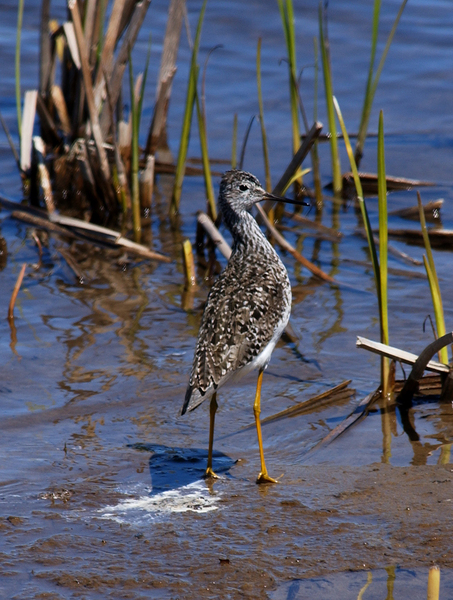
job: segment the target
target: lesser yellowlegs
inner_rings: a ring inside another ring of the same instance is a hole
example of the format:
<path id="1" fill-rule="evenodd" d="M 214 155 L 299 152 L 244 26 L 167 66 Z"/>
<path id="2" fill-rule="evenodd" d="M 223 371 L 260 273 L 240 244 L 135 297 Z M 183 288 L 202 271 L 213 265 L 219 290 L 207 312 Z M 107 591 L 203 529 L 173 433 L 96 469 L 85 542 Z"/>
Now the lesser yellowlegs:
<path id="1" fill-rule="evenodd" d="M 254 406 L 254 410 L 261 464 L 257 483 L 276 482 L 268 474 L 265 463 L 263 450 L 260 419 L 260 399 L 263 372 L 267 366 L 274 348 L 289 320 L 291 305 L 291 287 L 286 268 L 249 211 L 255 203 L 265 200 L 273 200 L 302 204 L 286 198 L 274 196 L 263 189 L 256 177 L 244 171 L 234 170 L 225 173 L 221 179 L 218 203 L 225 223 L 233 237 L 232 254 L 226 267 L 212 287 L 207 299 L 200 327 L 191 374 L 181 414 L 194 409 L 210 397 L 210 425 L 208 461 L 205 477 L 216 477 L 212 467 L 212 455 L 215 415 L 217 408 L 217 390 L 228 381 L 232 381 L 254 369 L 259 370 Z"/>

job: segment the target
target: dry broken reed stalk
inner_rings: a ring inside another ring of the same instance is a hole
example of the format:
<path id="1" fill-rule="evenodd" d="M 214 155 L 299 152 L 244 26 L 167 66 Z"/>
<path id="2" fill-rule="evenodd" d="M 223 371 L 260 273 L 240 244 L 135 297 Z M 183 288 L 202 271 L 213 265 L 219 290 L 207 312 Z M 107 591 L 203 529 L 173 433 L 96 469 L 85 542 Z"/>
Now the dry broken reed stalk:
<path id="1" fill-rule="evenodd" d="M 88 0 L 83 5 L 75 0 L 68 0 L 68 21 L 57 25 L 51 20 L 49 0 L 43 0 L 40 49 L 40 89 L 26 91 L 23 111 L 17 105 L 20 127 L 20 167 L 24 178 L 30 180 L 30 201 L 38 203 L 43 195 L 47 203 L 53 197 L 57 206 L 63 205 L 62 196 L 71 200 L 71 208 L 82 210 L 98 223 L 116 222 L 120 213 L 125 212 L 129 219 L 135 206 L 135 240 L 139 238 L 140 207 L 137 201 L 140 191 L 138 180 L 144 179 L 142 205 L 149 206 L 157 154 L 162 148 L 164 156 L 168 149 L 166 142 L 166 120 L 185 6 L 184 0 L 170 0 L 167 27 L 160 71 L 156 87 L 156 100 L 145 149 L 141 150 L 138 143 L 140 113 L 143 100 L 144 83 L 131 111 L 133 124 L 132 135 L 125 134 L 129 129 L 122 116 L 123 76 L 151 0 L 112 0 L 109 9 L 105 0 Z M 44 186 L 41 179 L 34 180 L 38 165 L 50 161 L 46 156 L 51 156 L 53 179 Z M 36 112 L 39 116 L 42 144 L 37 151 L 33 151 L 32 138 Z M 16 56 L 17 89 L 20 90 L 20 42 L 21 8 L 19 4 L 18 41 Z"/>

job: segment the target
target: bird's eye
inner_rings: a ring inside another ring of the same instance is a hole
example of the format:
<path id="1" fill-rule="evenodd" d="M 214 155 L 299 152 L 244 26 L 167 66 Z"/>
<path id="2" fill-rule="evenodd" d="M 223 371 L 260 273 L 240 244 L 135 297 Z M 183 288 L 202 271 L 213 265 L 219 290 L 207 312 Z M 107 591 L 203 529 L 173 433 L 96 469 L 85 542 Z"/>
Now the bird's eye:
<path id="1" fill-rule="evenodd" d="M 248 186 L 244 184 L 241 184 L 239 187 L 240 191 L 244 192 L 248 190 Z"/>

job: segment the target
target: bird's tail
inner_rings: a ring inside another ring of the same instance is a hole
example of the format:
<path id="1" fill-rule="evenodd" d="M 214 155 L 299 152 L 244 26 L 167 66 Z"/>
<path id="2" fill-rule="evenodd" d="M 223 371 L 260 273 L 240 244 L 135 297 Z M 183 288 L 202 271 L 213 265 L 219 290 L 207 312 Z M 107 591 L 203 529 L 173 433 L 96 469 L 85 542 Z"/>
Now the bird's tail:
<path id="1" fill-rule="evenodd" d="M 182 408 L 180 412 L 180 416 L 184 415 L 186 412 L 191 411 L 198 407 L 202 403 L 211 396 L 214 390 L 210 393 L 205 393 L 203 396 L 200 392 L 189 385 L 187 389 L 184 402 Z"/>

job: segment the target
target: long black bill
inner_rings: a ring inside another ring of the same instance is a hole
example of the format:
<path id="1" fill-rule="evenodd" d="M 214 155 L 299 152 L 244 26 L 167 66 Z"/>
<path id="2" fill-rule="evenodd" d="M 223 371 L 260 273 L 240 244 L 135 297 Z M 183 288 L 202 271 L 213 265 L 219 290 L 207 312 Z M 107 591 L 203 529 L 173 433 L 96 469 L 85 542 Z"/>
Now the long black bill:
<path id="1" fill-rule="evenodd" d="M 271 193 L 266 192 L 263 196 L 263 200 L 268 200 L 278 202 L 282 202 L 295 205 L 302 206 L 311 206 L 311 203 L 304 200 L 291 199 L 291 198 L 277 196 Z"/>

